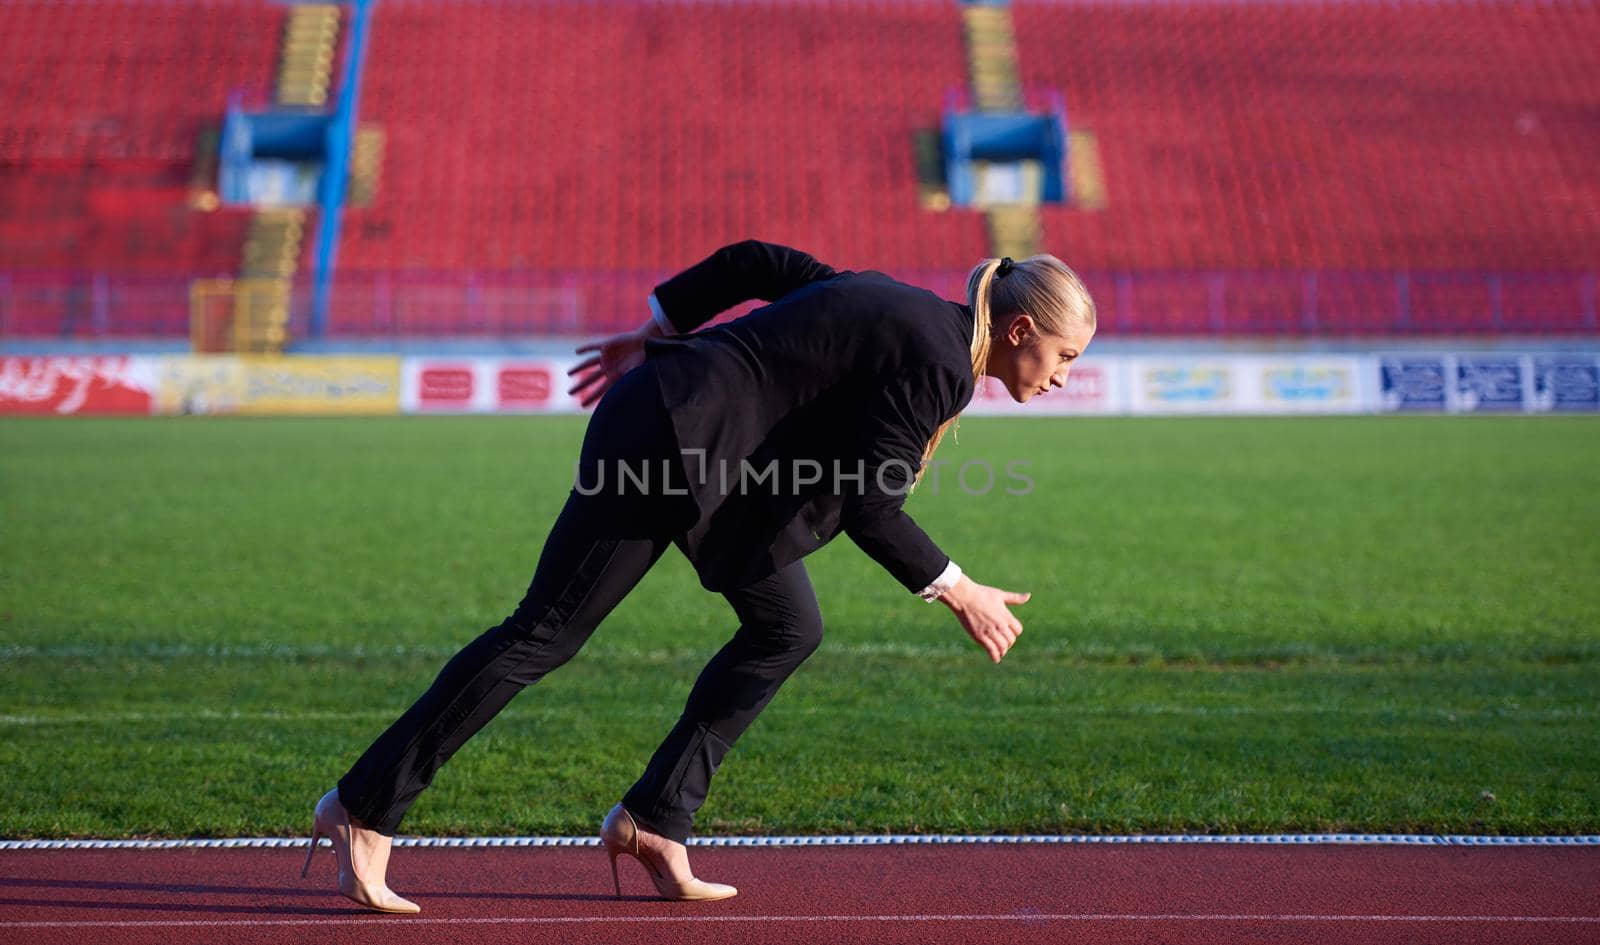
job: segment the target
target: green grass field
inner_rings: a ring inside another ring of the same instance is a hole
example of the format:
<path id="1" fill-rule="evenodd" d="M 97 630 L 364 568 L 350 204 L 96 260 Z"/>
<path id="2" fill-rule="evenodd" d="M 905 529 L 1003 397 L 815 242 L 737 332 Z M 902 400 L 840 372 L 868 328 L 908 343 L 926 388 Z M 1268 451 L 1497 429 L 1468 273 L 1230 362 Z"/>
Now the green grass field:
<path id="1" fill-rule="evenodd" d="M 1600 418 L 968 419 L 942 459 L 1029 462 L 1030 496 L 919 491 L 908 508 L 976 580 L 1033 592 L 1021 641 L 1001 665 L 991 665 L 942 606 L 917 602 L 843 537 L 808 560 L 829 636 L 730 756 L 701 815 L 699 833 L 1325 831 L 1596 833 L 1600 822 Z M 0 422 L 0 828 L 5 837 L 304 835 L 315 800 L 460 646 L 511 610 L 569 485 L 583 418 L 497 418 L 50 420 Z M 735 627 L 727 602 L 702 590 L 674 550 L 616 612 L 575 661 L 522 695 L 446 767 L 402 828 L 412 834 L 591 834 L 672 723 L 699 667 Z"/>

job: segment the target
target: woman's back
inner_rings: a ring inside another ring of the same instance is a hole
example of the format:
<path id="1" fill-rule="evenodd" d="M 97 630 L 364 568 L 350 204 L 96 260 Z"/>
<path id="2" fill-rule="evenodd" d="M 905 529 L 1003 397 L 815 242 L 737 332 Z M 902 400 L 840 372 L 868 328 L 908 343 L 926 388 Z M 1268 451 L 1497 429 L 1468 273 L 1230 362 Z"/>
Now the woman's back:
<path id="1" fill-rule="evenodd" d="M 662 311 L 676 329 L 691 330 L 724 309 L 752 297 L 774 302 L 733 321 L 687 336 L 648 340 L 645 346 L 677 438 L 700 517 L 681 544 L 707 587 L 735 586 L 806 556 L 845 530 L 855 535 L 879 525 L 891 530 L 907 559 L 895 572 L 921 572 L 938 553 L 929 542 L 913 540 L 900 507 L 933 431 L 964 408 L 975 390 L 969 356 L 972 326 L 970 309 L 877 272 L 838 272 L 793 249 L 753 242 L 728 247 L 656 289 Z M 746 469 L 760 473 L 775 465 L 776 482 L 762 479 L 753 490 Z"/>
<path id="2" fill-rule="evenodd" d="M 801 252 L 767 244 L 755 244 L 745 252 L 766 254 L 772 261 L 742 283 L 743 298 L 730 301 L 725 293 L 709 304 L 727 306 L 749 298 L 774 298 L 769 305 L 726 323 L 688 335 L 647 341 L 645 350 L 656 365 L 663 397 L 689 448 L 717 442 L 725 453 L 750 452 L 795 411 L 820 410 L 811 420 L 841 436 L 856 428 L 885 390 L 897 390 L 938 423 L 959 411 L 972 396 L 973 382 L 969 360 L 972 326 L 970 309 L 875 271 L 839 273 Z M 717 255 L 658 289 L 664 312 L 681 328 L 680 308 L 702 322 L 717 313 L 698 301 L 713 282 L 722 291 L 733 263 L 720 263 Z"/>

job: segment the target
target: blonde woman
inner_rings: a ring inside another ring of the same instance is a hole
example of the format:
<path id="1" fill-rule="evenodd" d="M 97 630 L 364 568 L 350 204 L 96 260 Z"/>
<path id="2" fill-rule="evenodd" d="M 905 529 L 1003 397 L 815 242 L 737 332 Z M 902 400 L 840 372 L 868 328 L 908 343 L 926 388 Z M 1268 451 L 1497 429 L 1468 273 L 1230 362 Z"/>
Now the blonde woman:
<path id="1" fill-rule="evenodd" d="M 843 532 L 910 592 L 943 603 L 992 661 L 999 662 L 1023 630 L 1010 608 L 1030 596 L 974 582 L 902 509 L 905 496 L 984 374 L 997 379 L 1018 403 L 1062 385 L 1095 333 L 1095 306 L 1076 275 L 1054 256 L 984 260 L 970 274 L 964 305 L 876 273 L 837 271 L 800 251 L 750 240 L 729 246 L 659 286 L 649 300 L 653 316 L 641 329 L 582 347 L 573 391 L 586 405 L 599 401 L 588 424 L 572 491 L 544 546 L 531 586 L 514 613 L 453 656 L 427 691 L 364 754 L 316 806 L 310 863 L 318 835 L 332 837 L 342 894 L 385 913 L 419 911 L 384 883 L 391 839 L 409 808 L 444 763 L 521 690 L 568 660 L 672 543 L 687 556 L 704 587 L 726 597 L 740 622 L 736 632 L 699 675 L 682 716 L 600 829 L 618 896 L 617 856 L 636 857 L 663 898 L 706 901 L 735 895 L 735 887 L 695 879 L 684 846 L 712 778 L 731 746 L 822 639 L 822 619 L 801 559 Z M 751 298 L 773 303 L 718 327 L 695 331 L 720 312 Z"/>

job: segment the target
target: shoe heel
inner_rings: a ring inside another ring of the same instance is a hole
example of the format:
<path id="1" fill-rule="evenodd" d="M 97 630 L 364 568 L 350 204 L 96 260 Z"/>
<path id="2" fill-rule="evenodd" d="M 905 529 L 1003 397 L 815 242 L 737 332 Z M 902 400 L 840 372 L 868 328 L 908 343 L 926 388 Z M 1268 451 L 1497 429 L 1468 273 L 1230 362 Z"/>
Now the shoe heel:
<path id="1" fill-rule="evenodd" d="M 305 878 L 308 874 L 309 869 L 319 841 L 322 835 L 314 829 L 312 834 L 305 861 L 302 868 L 301 877 Z"/>
<path id="2" fill-rule="evenodd" d="M 611 869 L 616 897 L 618 900 L 623 899 L 620 887 L 620 881 L 617 863 L 618 851 L 608 848 Z"/>

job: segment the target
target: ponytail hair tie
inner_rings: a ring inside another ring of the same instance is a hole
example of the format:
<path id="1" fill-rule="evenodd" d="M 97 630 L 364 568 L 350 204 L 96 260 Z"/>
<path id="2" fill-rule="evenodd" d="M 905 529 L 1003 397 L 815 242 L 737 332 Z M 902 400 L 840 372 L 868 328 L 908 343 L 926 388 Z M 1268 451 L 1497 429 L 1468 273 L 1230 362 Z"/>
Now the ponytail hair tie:
<path id="1" fill-rule="evenodd" d="M 1001 261 L 995 272 L 996 278 L 1003 277 L 1012 271 L 1014 267 L 1014 263 L 1011 257 L 1004 257 Z"/>

